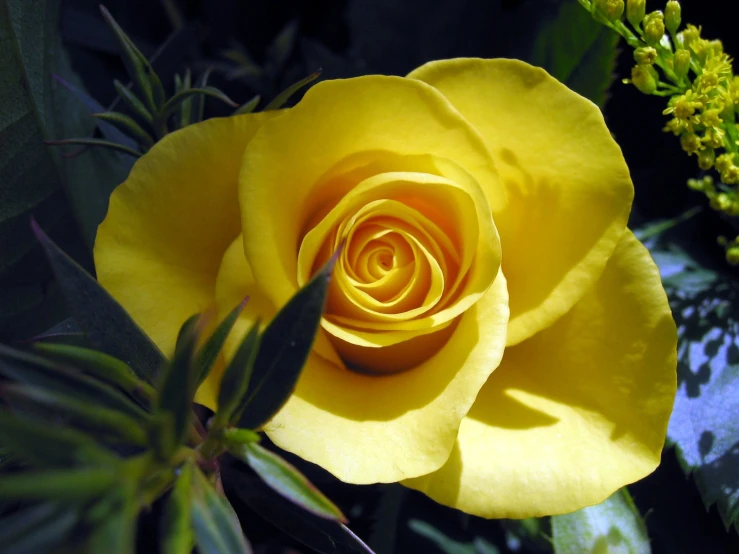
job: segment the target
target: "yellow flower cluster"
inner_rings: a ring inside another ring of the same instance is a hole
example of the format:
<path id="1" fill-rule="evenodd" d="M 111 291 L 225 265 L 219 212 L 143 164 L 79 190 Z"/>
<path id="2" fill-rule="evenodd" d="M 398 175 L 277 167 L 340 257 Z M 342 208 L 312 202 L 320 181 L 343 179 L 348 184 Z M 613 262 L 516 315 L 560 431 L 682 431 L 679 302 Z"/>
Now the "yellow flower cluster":
<path id="1" fill-rule="evenodd" d="M 635 65 L 631 77 L 623 82 L 631 83 L 644 93 L 669 98 L 668 106 L 662 113 L 671 118 L 663 129 L 678 137 L 683 150 L 690 155 L 695 155 L 700 168 L 705 171 L 715 169 L 722 181 L 715 185 L 712 177 L 688 180 L 689 187 L 705 194 L 712 208 L 731 216 L 739 216 L 739 129 L 735 114 L 739 106 L 739 78 L 733 74 L 732 60 L 724 51 L 721 41 L 704 39 L 701 35 L 701 28 L 690 24 L 678 33 L 681 23 L 681 8 L 678 0 L 668 0 L 664 11 L 646 12 L 646 0 L 627 0 L 626 4 L 621 0 L 578 0 L 597 20 L 620 34 L 634 50 Z M 722 243 L 727 249 L 727 260 L 734 265 L 739 264 L 739 240 Z M 730 256 L 730 247 L 738 251 Z"/>

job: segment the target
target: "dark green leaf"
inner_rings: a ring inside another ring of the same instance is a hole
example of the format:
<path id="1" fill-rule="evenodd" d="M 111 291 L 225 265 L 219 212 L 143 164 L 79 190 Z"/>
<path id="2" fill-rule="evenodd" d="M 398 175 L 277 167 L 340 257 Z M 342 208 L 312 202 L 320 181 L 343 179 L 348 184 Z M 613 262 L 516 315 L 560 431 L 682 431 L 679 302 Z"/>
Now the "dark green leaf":
<path id="1" fill-rule="evenodd" d="M 0 497 L 5 499 L 28 500 L 38 500 L 45 501 L 49 499 L 70 502 L 91 499 L 113 488 L 119 483 L 115 472 L 107 468 L 88 468 L 83 469 L 44 471 L 31 471 L 0 475 Z"/>
<path id="2" fill-rule="evenodd" d="M 651 554 L 651 549 L 645 524 L 626 489 L 622 489 L 600 504 L 582 509 L 573 513 L 552 517 L 552 527 L 554 550 L 556 554 L 580 554 L 584 552 L 627 552 L 631 554 Z"/>
<path id="3" fill-rule="evenodd" d="M 409 520 L 409 527 L 414 531 L 435 545 L 438 550 L 445 554 L 499 554 L 499 549 L 484 539 L 479 537 L 471 543 L 461 543 L 445 535 L 433 526 L 423 521 L 416 519 Z"/>
<path id="4" fill-rule="evenodd" d="M 259 434 L 249 429 L 228 428 L 223 430 L 223 438 L 231 443 L 238 444 L 247 444 L 253 442 L 259 442 L 261 438 Z"/>
<path id="5" fill-rule="evenodd" d="M 117 302 L 98 283 L 67 255 L 58 248 L 34 222 L 34 230 L 45 251 L 73 315 L 95 347 L 125 362 L 143 379 L 151 382 L 154 375 L 166 360 L 164 356 L 148 337 Z"/>
<path id="6" fill-rule="evenodd" d="M 24 406 L 30 405 L 36 408 L 41 408 L 46 415 L 51 419 L 59 417 L 79 428 L 89 430 L 103 439 L 109 439 L 115 441 L 124 441 L 130 445 L 145 446 L 148 438 L 140 422 L 124 413 L 99 406 L 92 402 L 85 402 L 53 390 L 16 384 L 0 385 L 0 390 L 8 403 L 13 406 L 19 403 Z"/>
<path id="7" fill-rule="evenodd" d="M 192 123 L 193 107 L 194 98 L 189 98 L 180 104 L 180 111 L 178 124 L 181 129 Z M 192 76 L 189 68 L 182 79 L 179 75 L 175 75 L 176 86 L 175 87 L 175 94 L 177 94 L 192 87 Z"/>
<path id="8" fill-rule="evenodd" d="M 170 418 L 172 422 L 172 440 L 166 442 L 174 447 L 178 447 L 185 441 L 192 419 L 192 404 L 195 393 L 195 388 L 197 365 L 195 361 L 195 351 L 198 332 L 198 319 L 190 318 L 182 327 L 178 338 L 174 356 L 163 374 L 163 379 L 159 387 L 157 413 Z"/>
<path id="9" fill-rule="evenodd" d="M 95 519 L 90 526 L 90 532 L 86 540 L 86 551 L 92 553 L 119 554 L 136 554 L 136 530 L 139 506 L 135 493 L 135 487 L 127 483 L 117 487 L 100 499 L 91 509 L 95 514 Z"/>
<path id="10" fill-rule="evenodd" d="M 113 31 L 122 49 L 122 59 L 129 75 L 139 88 L 150 111 L 157 112 L 164 102 L 165 96 L 162 84 L 158 76 L 147 59 L 134 44 L 105 7 L 101 5 L 100 9 L 103 16 Z"/>
<path id="11" fill-rule="evenodd" d="M 374 522 L 372 532 L 368 540 L 369 545 L 376 551 L 385 554 L 394 554 L 398 533 L 398 526 L 401 521 L 400 517 L 401 511 L 408 489 L 398 483 L 384 485 L 380 492 L 380 496 L 372 518 Z"/>
<path id="12" fill-rule="evenodd" d="M 256 108 L 261 100 L 261 95 L 256 95 L 241 106 L 235 111 L 233 115 L 239 115 L 252 113 Z"/>
<path id="13" fill-rule="evenodd" d="M 147 383 L 138 378 L 135 372 L 126 364 L 113 356 L 87 348 L 64 344 L 44 343 L 38 343 L 33 346 L 48 358 L 80 370 L 101 381 L 118 387 L 138 399 L 143 400 L 148 405 L 154 396 L 154 389 Z"/>
<path id="14" fill-rule="evenodd" d="M 302 508 L 317 516 L 336 521 L 346 523 L 347 519 L 338 508 L 327 498 L 294 467 L 276 454 L 265 449 L 255 442 L 251 442 L 246 444 L 234 445 L 228 449 L 231 453 L 252 468 L 266 484 L 276 492 Z"/>
<path id="15" fill-rule="evenodd" d="M 227 492 L 237 495 L 257 514 L 290 536 L 322 554 L 374 554 L 372 550 L 348 528 L 344 524 L 313 515 L 275 492 L 263 481 L 235 468 L 231 471 L 226 467 L 228 474 L 224 476 L 224 485 L 230 487 Z"/>
<path id="16" fill-rule="evenodd" d="M 613 79 L 619 37 L 617 33 L 593 20 L 589 12 L 576 2 L 560 2 L 556 15 L 549 18 L 540 18 L 541 23 L 537 30 L 534 41 L 526 45 L 529 51 L 523 53 L 523 59 L 536 66 L 542 67 L 564 84 L 592 101 L 601 107 L 605 104 L 607 91 Z M 530 6 L 532 10 L 542 10 L 538 4 Z"/>
<path id="17" fill-rule="evenodd" d="M 249 300 L 247 296 L 237 307 L 235 307 L 229 314 L 218 326 L 211 336 L 207 340 L 198 354 L 198 363 L 200 367 L 197 382 L 198 387 L 202 383 L 209 374 L 223 347 L 227 338 L 239 316 Z"/>
<path id="18" fill-rule="evenodd" d="M 219 390 L 217 418 L 225 422 L 231 422 L 232 416 L 239 405 L 243 401 L 248 389 L 259 347 L 259 320 L 257 320 L 244 338 L 232 359 L 224 371 Z"/>
<path id="19" fill-rule="evenodd" d="M 193 467 L 191 463 L 187 463 L 182 466 L 180 473 L 166 502 L 160 528 L 160 550 L 162 554 L 191 554 L 194 544 L 194 539 L 190 511 L 192 491 Z"/>
<path id="20" fill-rule="evenodd" d="M 0 344 L 0 374 L 19 382 L 64 394 L 82 401 L 105 406 L 125 413 L 141 422 L 146 421 L 148 414 L 134 401 L 118 390 L 88 376 L 77 370 L 40 356 L 15 349 Z"/>
<path id="21" fill-rule="evenodd" d="M 204 94 L 193 98 L 193 122 L 198 122 L 203 121 L 204 116 L 205 98 Z M 207 88 L 208 81 L 213 68 L 209 68 L 203 73 L 196 87 L 202 89 Z"/>
<path id="22" fill-rule="evenodd" d="M 119 96 L 128 109 L 143 120 L 151 124 L 153 121 L 153 117 L 151 113 L 136 95 L 125 85 L 116 79 L 114 82 L 114 86 Z"/>
<path id="23" fill-rule="evenodd" d="M 284 67 L 294 48 L 297 36 L 298 28 L 298 22 L 294 20 L 287 23 L 283 29 L 278 34 L 269 46 L 267 54 L 268 62 L 271 72 L 278 73 Z"/>
<path id="24" fill-rule="evenodd" d="M 58 547 L 66 542 L 70 532 L 78 521 L 78 512 L 69 506 L 53 502 L 35 505 L 12 514 L 3 518 L 0 528 L 0 544 L 5 552 L 16 554 L 37 554 L 48 551 L 53 547 Z"/>
<path id="25" fill-rule="evenodd" d="M 70 146 L 72 145 L 97 147 L 106 148 L 132 156 L 133 158 L 137 158 L 141 156 L 141 152 L 137 150 L 124 145 L 101 139 L 89 138 L 68 138 L 70 139 L 48 140 L 44 141 L 44 144 L 51 146 Z"/>
<path id="26" fill-rule="evenodd" d="M 686 473 L 693 475 L 706 506 L 716 505 L 726 527 L 739 523 L 739 421 L 736 416 L 739 410 L 739 286 L 735 279 L 700 266 L 690 255 L 666 239 L 659 237 L 646 241 L 659 268 L 678 328 L 678 390 L 668 430 L 668 442 L 675 446 L 679 461 Z"/>
<path id="27" fill-rule="evenodd" d="M 109 123 L 117 128 L 128 136 L 132 137 L 139 141 L 139 144 L 146 148 L 153 146 L 154 141 L 150 134 L 141 127 L 134 119 L 127 115 L 119 112 L 105 112 L 92 114 L 98 120 Z M 137 151 L 133 147 L 132 150 Z"/>
<path id="28" fill-rule="evenodd" d="M 76 341 L 84 340 L 85 334 L 74 319 L 75 318 L 69 317 L 41 333 L 27 340 L 27 342 L 34 342 L 48 340 L 66 340 L 76 344 Z"/>
<path id="29" fill-rule="evenodd" d="M 169 116 L 184 102 L 193 97 L 200 96 L 209 96 L 220 100 L 233 108 L 237 108 L 239 105 L 234 102 L 220 90 L 213 87 L 207 87 L 203 88 L 192 88 L 184 90 L 170 98 L 163 107 L 159 116 L 161 119 L 165 119 Z"/>
<path id="30" fill-rule="evenodd" d="M 264 111 L 276 110 L 282 108 L 291 97 L 298 91 L 305 86 L 306 86 L 316 80 L 321 74 L 322 70 L 320 69 L 288 87 L 272 100 L 263 110 Z"/>
<path id="31" fill-rule="evenodd" d="M 238 428 L 257 429 L 269 420 L 285 403 L 293 390 L 312 347 L 315 336 L 320 324 L 332 272 L 338 253 L 288 302 L 269 324 L 262 335 L 259 350 L 246 397 L 245 407 L 239 420 Z"/>
<path id="32" fill-rule="evenodd" d="M 16 417 L 6 412 L 0 411 L 0 442 L 19 458 L 40 467 L 65 467 L 70 465 L 89 464 L 112 467 L 118 459 L 111 452 L 96 444 L 92 438 L 80 431 Z"/>
<path id="33" fill-rule="evenodd" d="M 244 536 L 237 516 L 226 499 L 218 495 L 212 486 L 198 469 L 194 469 L 193 479 L 193 492 L 191 508 L 191 515 L 195 538 L 201 554 L 251 554 L 252 550 Z"/>

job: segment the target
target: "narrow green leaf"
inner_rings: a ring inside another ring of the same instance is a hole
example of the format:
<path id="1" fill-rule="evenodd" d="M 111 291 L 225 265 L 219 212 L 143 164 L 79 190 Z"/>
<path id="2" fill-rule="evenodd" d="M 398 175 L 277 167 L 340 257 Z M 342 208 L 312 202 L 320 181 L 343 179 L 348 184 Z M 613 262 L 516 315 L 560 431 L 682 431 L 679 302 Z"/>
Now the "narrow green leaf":
<path id="1" fill-rule="evenodd" d="M 429 523 L 416 519 L 410 519 L 408 526 L 415 532 L 434 544 L 439 551 L 444 554 L 499 554 L 499 549 L 494 545 L 484 539 L 479 537 L 470 543 L 462 543 L 448 537 Z"/>
<path id="2" fill-rule="evenodd" d="M 117 486 L 118 479 L 115 472 L 107 468 L 92 468 L 88 467 L 83 469 L 46 471 L 35 471 L 19 472 L 8 475 L 0 475 L 0 497 L 4 499 L 27 500 L 46 500 L 51 499 L 71 502 L 93 498 Z"/>
<path id="3" fill-rule="evenodd" d="M 0 358 L 3 362 L 0 366 L 0 374 L 19 382 L 65 394 L 79 400 L 105 406 L 125 413 L 141 422 L 147 421 L 148 413 L 139 405 L 120 391 L 86 375 L 76 370 L 43 357 L 19 350 L 0 344 Z"/>
<path id="4" fill-rule="evenodd" d="M 298 30 L 298 24 L 297 20 L 292 20 L 285 25 L 272 42 L 269 47 L 267 53 L 268 63 L 272 74 L 276 74 L 282 70 L 294 48 Z"/>
<path id="5" fill-rule="evenodd" d="M 104 18 L 114 33 L 122 49 L 122 59 L 131 78 L 139 88 L 149 109 L 154 113 L 163 105 L 165 97 L 163 86 L 158 76 L 147 59 L 134 44 L 105 7 L 101 5 L 100 9 Z"/>
<path id="6" fill-rule="evenodd" d="M 193 479 L 193 493 L 191 507 L 191 515 L 195 538 L 201 554 L 251 554 L 252 550 L 243 534 L 238 518 L 227 500 L 217 494 L 200 470 L 195 469 Z"/>
<path id="7" fill-rule="evenodd" d="M 255 96 L 238 108 L 232 115 L 239 115 L 253 113 L 256 108 L 261 100 L 261 96 L 256 94 Z"/>
<path id="8" fill-rule="evenodd" d="M 204 381 L 209 374 L 223 347 L 223 346 L 235 323 L 245 307 L 249 299 L 247 296 L 241 303 L 232 310 L 226 318 L 221 322 L 213 333 L 205 343 L 198 354 L 198 363 L 200 367 L 197 382 L 197 387 Z"/>
<path id="9" fill-rule="evenodd" d="M 192 123 L 193 106 L 194 98 L 190 97 L 182 102 L 180 105 L 179 126 L 183 128 Z M 181 79 L 179 87 L 176 90 L 176 94 L 192 88 L 192 78 L 190 70 L 188 69 L 185 74 L 184 78 Z"/>
<path id="10" fill-rule="evenodd" d="M 92 508 L 96 513 L 95 521 L 91 522 L 89 535 L 86 540 L 85 551 L 92 553 L 119 554 L 136 554 L 136 533 L 139 505 L 135 494 L 137 489 L 129 483 L 120 484 L 97 502 Z"/>
<path id="11" fill-rule="evenodd" d="M 338 255 L 338 251 L 311 280 L 307 285 L 300 290 L 274 318 L 263 332 L 253 374 L 244 403 L 238 410 L 242 413 L 237 426 L 250 429 L 257 429 L 269 420 L 285 403 L 293 390 L 312 347 L 313 342 L 321 320 L 333 268 Z"/>
<path id="12" fill-rule="evenodd" d="M 157 413 L 171 416 L 172 423 L 172 437 L 171 446 L 178 447 L 185 441 L 192 418 L 192 404 L 195 392 L 195 377 L 194 372 L 197 368 L 194 357 L 198 331 L 197 320 L 191 318 L 182 326 L 178 338 L 174 356 L 164 372 L 162 381 L 159 387 Z"/>
<path id="13" fill-rule="evenodd" d="M 128 109 L 145 121 L 150 124 L 153 122 L 153 116 L 140 99 L 125 85 L 118 80 L 114 80 L 114 86 L 119 96 Z"/>
<path id="14" fill-rule="evenodd" d="M 16 554 L 36 554 L 49 551 L 54 547 L 63 545 L 80 517 L 77 511 L 69 506 L 55 501 L 36 505 L 18 511 L 2 518 L 2 524 L 0 528 L 0 544 L 5 552 Z"/>
<path id="15" fill-rule="evenodd" d="M 271 101 L 263 110 L 264 111 L 276 110 L 282 108 L 286 103 L 297 91 L 311 83 L 320 77 L 322 70 L 321 68 L 303 79 L 289 86 Z"/>
<path id="16" fill-rule="evenodd" d="M 102 438 L 123 440 L 129 444 L 139 446 L 146 446 L 148 438 L 140 422 L 124 413 L 99 406 L 94 403 L 82 401 L 56 391 L 17 384 L 0 385 L 0 391 L 8 402 L 13 406 L 18 401 L 35 405 L 43 409 L 50 417 L 58 416 L 82 429 L 85 429 L 102 434 Z"/>
<path id="17" fill-rule="evenodd" d="M 80 370 L 97 379 L 120 388 L 135 398 L 142 400 L 148 406 L 156 393 L 151 385 L 139 379 L 135 372 L 124 362 L 112 356 L 92 349 L 65 344 L 45 343 L 36 343 L 33 348 L 40 352 L 50 359 Z"/>
<path id="18" fill-rule="evenodd" d="M 63 146 L 74 145 L 100 147 L 118 151 L 133 156 L 135 159 L 143 155 L 138 151 L 127 146 L 101 139 L 89 138 L 70 138 L 72 139 L 50 140 L 44 140 L 44 144 L 51 146 Z"/>
<path id="19" fill-rule="evenodd" d="M 233 414 L 243 400 L 248 389 L 259 347 L 259 329 L 260 321 L 256 320 L 242 341 L 234 356 L 224 371 L 219 390 L 217 417 L 225 422 L 231 422 L 232 416 L 241 414 Z"/>
<path id="20" fill-rule="evenodd" d="M 18 457 L 40 467 L 62 467 L 81 464 L 91 464 L 112 467 L 118 460 L 114 454 L 100 446 L 89 436 L 79 431 L 17 417 L 4 411 L 0 411 L 0 442 Z"/>
<path id="21" fill-rule="evenodd" d="M 327 498 L 294 467 L 276 454 L 267 450 L 255 442 L 251 442 L 246 444 L 230 446 L 229 450 L 232 454 L 252 468 L 266 484 L 276 492 L 314 515 L 346 524 L 347 520 L 338 507 Z"/>
<path id="22" fill-rule="evenodd" d="M 193 122 L 198 122 L 203 121 L 205 104 L 205 95 L 195 96 L 193 100 Z M 202 89 L 207 88 L 207 86 L 212 69 L 211 67 L 208 67 L 202 75 L 198 83 L 196 88 L 200 88 Z"/>
<path id="23" fill-rule="evenodd" d="M 170 98 L 165 104 L 161 110 L 159 117 L 163 121 L 172 114 L 179 106 L 183 102 L 196 96 L 209 96 L 220 100 L 233 108 L 238 108 L 239 106 L 217 88 L 208 86 L 204 88 L 192 88 L 184 90 Z"/>
<path id="24" fill-rule="evenodd" d="M 102 121 L 106 121 L 128 135 L 138 140 L 139 144 L 148 149 L 154 144 L 154 140 L 150 134 L 146 131 L 132 118 L 125 114 L 118 112 L 105 112 L 93 114 L 94 117 Z"/>
<path id="25" fill-rule="evenodd" d="M 143 379 L 151 382 L 158 369 L 165 363 L 166 359 L 161 352 L 119 304 L 88 274 L 53 242 L 48 237 L 34 221 L 32 224 L 33 230 L 44 249 L 73 315 L 95 347 L 125 362 Z"/>
<path id="26" fill-rule="evenodd" d="M 194 544 L 194 536 L 192 526 L 190 510 L 192 491 L 193 467 L 189 461 L 182 466 L 180 473 L 166 502 L 160 528 L 160 550 L 162 554 L 191 554 Z"/>
<path id="27" fill-rule="evenodd" d="M 249 429 L 228 428 L 223 431 L 223 436 L 226 441 L 236 444 L 245 444 L 253 442 L 259 442 L 261 438 L 259 434 Z"/>
<path id="28" fill-rule="evenodd" d="M 552 517 L 551 521 L 555 554 L 580 554 L 584 552 L 627 552 L 631 554 L 651 554 L 651 549 L 645 525 L 626 488 L 615 493 L 601 504 L 582 509 L 573 513 Z"/>

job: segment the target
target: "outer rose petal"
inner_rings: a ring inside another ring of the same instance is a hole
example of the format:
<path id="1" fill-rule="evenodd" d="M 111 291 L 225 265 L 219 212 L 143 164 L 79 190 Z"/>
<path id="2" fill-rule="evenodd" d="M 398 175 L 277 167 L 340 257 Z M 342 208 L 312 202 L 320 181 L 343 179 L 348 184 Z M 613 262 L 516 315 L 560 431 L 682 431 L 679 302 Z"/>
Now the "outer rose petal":
<path id="1" fill-rule="evenodd" d="M 245 147 L 261 124 L 279 111 L 205 121 L 182 129 L 165 137 L 134 165 L 128 179 L 113 192 L 106 218 L 99 227 L 94 252 L 98 280 L 123 306 L 166 354 L 172 353 L 179 328 L 188 317 L 213 305 L 215 280 L 224 251 L 240 232 L 240 217 L 237 195 L 239 169 Z"/>
<path id="2" fill-rule="evenodd" d="M 461 317 L 444 347 L 426 362 L 408 371 L 391 375 L 373 376 L 352 372 L 328 362 L 314 351 L 306 364 L 294 394 L 264 430 L 277 445 L 323 467 L 345 482 L 360 484 L 397 481 L 435 471 L 444 464 L 453 448 L 461 420 L 468 411 L 483 383 L 498 365 L 503 353 L 508 314 L 506 284 L 501 273 L 486 294 Z M 227 345 L 226 356 L 233 351 L 261 308 L 267 319 L 275 315 L 268 301 L 249 278 L 248 264 L 239 249 L 238 240 L 228 251 L 219 275 L 217 288 L 220 314 L 224 315 L 248 293 L 256 299 L 255 311 L 244 313 Z"/>
<path id="3" fill-rule="evenodd" d="M 509 204 L 501 210 L 493 209 L 503 248 L 503 269 L 509 282 L 511 309 L 508 344 L 516 344 L 550 325 L 577 303 L 598 279 L 625 228 L 633 196 L 633 187 L 619 147 L 612 138 L 597 107 L 550 76 L 543 70 L 515 60 L 454 59 L 429 63 L 413 71 L 409 76 L 431 84 L 445 95 L 460 113 L 482 133 L 508 194 Z"/>
<path id="4" fill-rule="evenodd" d="M 441 503 L 487 518 L 518 518 L 564 513 L 601 502 L 618 488 L 644 477 L 658 465 L 676 389 L 676 330 L 658 272 L 646 249 L 627 231 L 597 284 L 571 311 L 552 326 L 516 347 L 507 347 L 504 360 L 482 390 L 468 416 L 463 420 L 454 452 L 444 467 L 436 473 L 404 482 Z"/>

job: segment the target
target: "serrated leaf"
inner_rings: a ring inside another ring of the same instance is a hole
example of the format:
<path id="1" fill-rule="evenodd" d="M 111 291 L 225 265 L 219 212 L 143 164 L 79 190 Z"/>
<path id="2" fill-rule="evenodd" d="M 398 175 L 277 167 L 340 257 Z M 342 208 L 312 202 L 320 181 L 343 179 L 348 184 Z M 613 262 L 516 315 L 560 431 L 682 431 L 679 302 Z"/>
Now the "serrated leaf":
<path id="1" fill-rule="evenodd" d="M 5 552 L 16 554 L 36 554 L 49 551 L 52 547 L 57 547 L 65 543 L 67 538 L 79 519 L 77 511 L 65 505 L 54 502 L 49 502 L 29 507 L 2 518 L 2 526 L 0 526 L 0 543 Z"/>
<path id="2" fill-rule="evenodd" d="M 77 469 L 17 472 L 11 475 L 0 475 L 0 497 L 4 499 L 29 500 L 39 500 L 44 501 L 51 499 L 68 502 L 74 502 L 91 499 L 112 489 L 118 484 L 118 478 L 113 470 L 106 468 L 87 468 Z"/>
<path id="3" fill-rule="evenodd" d="M 79 431 L 17 417 L 0 410 L 0 442 L 18 457 L 38 467 L 66 467 L 70 465 L 91 464 L 110 467 L 116 463 L 117 459 L 113 453 L 100 446 L 89 436 Z"/>
<path id="4" fill-rule="evenodd" d="M 254 368 L 237 427 L 257 429 L 273 417 L 287 400 L 294 388 L 310 351 L 322 317 L 332 271 L 338 255 L 338 251 L 305 286 L 293 296 L 268 325 L 262 334 L 258 355 L 254 364 Z"/>
<path id="5" fill-rule="evenodd" d="M 267 450 L 254 441 L 244 444 L 234 445 L 228 449 L 232 454 L 252 468 L 266 484 L 276 492 L 302 508 L 317 516 L 331 520 L 346 523 L 347 519 L 333 502 L 328 499 L 293 466 L 276 454 Z"/>
<path id="6" fill-rule="evenodd" d="M 259 319 L 252 326 L 242 341 L 233 357 L 224 371 L 219 390 L 217 418 L 225 422 L 231 422 L 232 416 L 240 414 L 234 412 L 243 400 L 248 389 L 259 347 Z"/>
<path id="7" fill-rule="evenodd" d="M 162 554 L 191 554 L 194 544 L 194 537 L 190 511 L 192 491 L 193 467 L 191 463 L 185 463 L 181 468 L 180 473 L 166 502 L 160 527 L 160 550 Z"/>
<path id="8" fill-rule="evenodd" d="M 726 528 L 739 522 L 739 421 L 736 416 L 739 411 L 739 286 L 735 279 L 700 266 L 688 253 L 662 237 L 646 242 L 659 267 L 678 329 L 678 389 L 668 429 L 668 442 L 675 447 L 681 465 L 686 473 L 692 474 L 707 508 L 715 504 Z"/>
<path id="9" fill-rule="evenodd" d="M 498 548 L 482 538 L 477 538 L 471 543 L 463 543 L 448 537 L 429 523 L 416 519 L 411 519 L 408 524 L 412 530 L 434 544 L 439 551 L 445 554 L 500 554 Z"/>
<path id="10" fill-rule="evenodd" d="M 150 339 L 106 290 L 80 266 L 59 248 L 34 222 L 33 229 L 44 249 L 73 315 L 95 347 L 127 363 L 142 379 L 151 382 L 156 372 L 165 363 L 166 358 Z"/>
<path id="11" fill-rule="evenodd" d="M 228 315 L 217 327 L 213 333 L 206 341 L 199 352 L 197 362 L 200 366 L 198 371 L 197 386 L 199 387 L 209 374 L 223 347 L 229 334 L 235 323 L 245 307 L 249 299 L 247 297 L 237 306 Z"/>
<path id="12" fill-rule="evenodd" d="M 626 489 L 621 489 L 600 504 L 582 509 L 573 513 L 552 517 L 551 521 L 555 554 L 580 554 L 584 552 L 622 552 L 630 554 L 651 554 L 651 549 L 645 524 Z"/>
<path id="13" fill-rule="evenodd" d="M 193 480 L 193 492 L 191 506 L 191 513 L 193 528 L 197 545 L 201 554 L 251 554 L 252 550 L 243 534 L 238 518 L 226 499 L 218 495 L 211 485 L 198 469 L 194 469 Z"/>
<path id="14" fill-rule="evenodd" d="M 230 471 L 225 467 L 224 485 L 229 487 L 228 492 L 237 495 L 258 515 L 274 525 L 283 532 L 311 548 L 322 554 L 374 554 L 373 550 L 344 524 L 313 515 L 275 492 L 263 481 L 236 469 Z"/>
<path id="15" fill-rule="evenodd" d="M 276 110 L 281 108 L 288 102 L 290 98 L 302 88 L 308 85 L 320 77 L 322 70 L 320 69 L 291 85 L 275 97 L 263 110 L 264 111 Z"/>
<path id="16" fill-rule="evenodd" d="M 594 21 L 590 13 L 576 2 L 560 2 L 554 17 L 539 18 L 540 23 L 533 42 L 528 42 L 521 52 L 523 59 L 532 64 L 546 69 L 549 73 L 570 88 L 602 107 L 606 103 L 608 89 L 613 79 L 619 35 L 605 26 Z M 541 10 L 542 6 L 532 4 L 530 10 Z"/>

